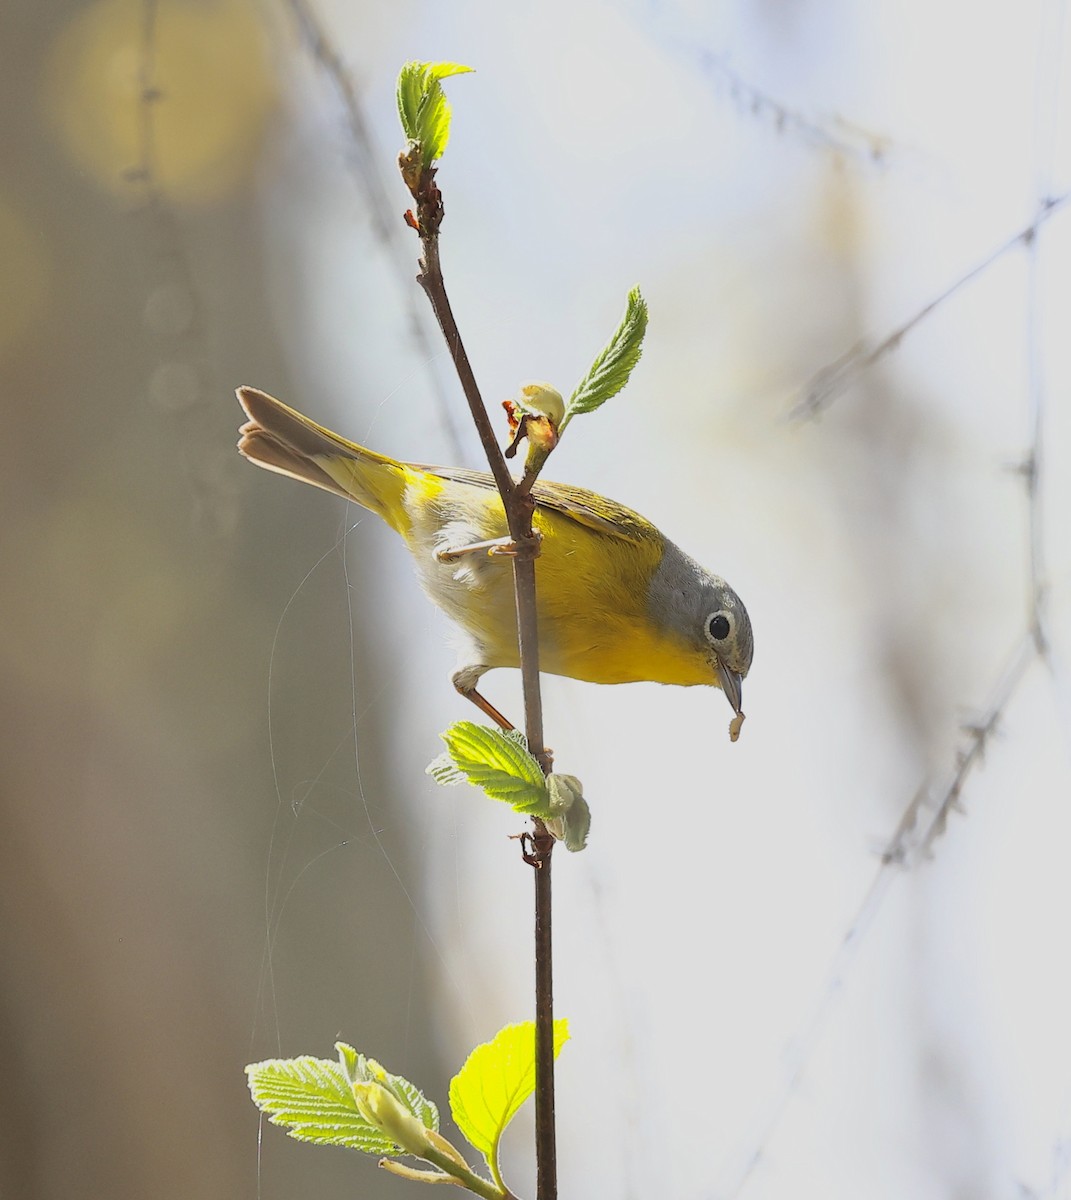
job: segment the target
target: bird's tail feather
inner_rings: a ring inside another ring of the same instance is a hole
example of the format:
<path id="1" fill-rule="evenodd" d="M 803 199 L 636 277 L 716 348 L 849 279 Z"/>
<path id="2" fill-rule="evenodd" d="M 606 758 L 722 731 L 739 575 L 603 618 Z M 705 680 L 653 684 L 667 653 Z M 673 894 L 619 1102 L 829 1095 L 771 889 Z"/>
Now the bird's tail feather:
<path id="1" fill-rule="evenodd" d="M 250 387 L 239 387 L 236 394 L 249 419 L 240 429 L 239 452 L 256 465 L 302 481 L 353 501 L 382 517 L 391 526 L 404 534 L 409 522 L 401 500 L 410 473 L 404 464 L 351 442 L 322 427 L 270 395 Z"/>

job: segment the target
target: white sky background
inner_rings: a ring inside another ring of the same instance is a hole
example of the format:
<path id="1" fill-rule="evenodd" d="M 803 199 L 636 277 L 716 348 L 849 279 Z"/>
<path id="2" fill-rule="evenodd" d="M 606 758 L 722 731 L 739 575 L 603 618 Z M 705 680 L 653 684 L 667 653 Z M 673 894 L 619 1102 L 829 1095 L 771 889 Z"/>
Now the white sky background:
<path id="1" fill-rule="evenodd" d="M 612 689 L 547 678 L 545 721 L 558 768 L 581 776 L 595 816 L 587 852 L 555 855 L 556 998 L 574 1033 L 559 1061 L 559 1146 L 562 1195 L 779 1198 L 1071 1196 L 1062 1165 L 1071 1128 L 1071 977 L 1068 967 L 1069 623 L 1071 209 L 1057 214 L 1038 233 L 1033 322 L 1028 252 L 1015 248 L 931 314 L 891 353 L 857 374 L 817 422 L 787 421 L 812 376 L 862 338 L 882 339 L 1034 219 L 1038 197 L 1071 189 L 1067 7 L 1060 3 L 598 4 L 525 4 L 317 5 L 337 49 L 354 70 L 396 203 L 394 73 L 405 58 L 460 60 L 479 73 L 447 81 L 456 123 L 439 179 L 447 201 L 442 250 L 448 290 L 486 398 L 494 406 L 530 377 L 569 390 L 617 323 L 628 287 L 639 282 L 652 310 L 645 355 L 630 387 L 598 415 L 573 424 L 547 475 L 591 487 L 635 507 L 743 595 L 757 632 L 741 742 L 728 743 L 729 708 L 719 693 L 641 685 Z M 382 686 L 409 714 L 398 739 L 398 794 L 378 798 L 383 821 L 420 823 L 426 874 L 404 880 L 420 912 L 409 953 L 439 980 L 444 1059 L 460 1063 L 472 1045 L 531 1012 L 530 884 L 507 837 L 520 823 L 467 789 L 441 793 L 421 772 L 457 709 L 445 621 L 421 597 L 402 548 L 368 518 L 348 540 L 351 567 L 377 556 L 385 604 L 354 619 L 375 624 L 398 669 Z M 280 322 L 303 393 L 284 398 L 355 439 L 402 458 L 453 459 L 429 377 L 406 335 L 407 276 L 377 243 L 346 165 L 349 143 L 328 80 L 294 50 L 294 140 L 265 193 L 264 218 Z M 1036 664 L 1014 697 L 931 862 L 895 876 L 835 996 L 828 971 L 878 869 L 878 855 L 919 786 L 942 781 L 1028 625 L 1027 503 L 1016 465 L 1030 446 L 1032 371 L 1043 399 L 1043 518 L 1056 681 Z M 438 341 L 434 346 L 470 466 L 479 453 Z M 813 1050 L 779 1120 L 771 1126 L 794 1045 Z M 506 1179 L 530 1193 L 528 1137 L 509 1143 Z M 499 671 L 485 689 L 507 712 L 520 712 L 518 681 Z M 867 158 L 868 135 L 886 147 L 880 164 Z M 391 1066 L 390 1047 L 361 1046 Z"/>

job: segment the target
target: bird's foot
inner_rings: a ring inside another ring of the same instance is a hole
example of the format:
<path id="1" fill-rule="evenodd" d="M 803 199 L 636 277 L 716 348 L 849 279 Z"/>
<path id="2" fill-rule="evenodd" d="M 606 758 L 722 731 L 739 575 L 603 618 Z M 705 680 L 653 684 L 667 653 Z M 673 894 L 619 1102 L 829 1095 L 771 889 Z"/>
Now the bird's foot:
<path id="1" fill-rule="evenodd" d="M 541 549 L 542 535 L 534 530 L 532 537 L 521 542 L 509 537 L 481 541 L 462 546 L 442 546 L 433 553 L 436 561 L 443 563 L 456 562 L 464 557 L 476 554 L 532 559 L 538 556 Z"/>

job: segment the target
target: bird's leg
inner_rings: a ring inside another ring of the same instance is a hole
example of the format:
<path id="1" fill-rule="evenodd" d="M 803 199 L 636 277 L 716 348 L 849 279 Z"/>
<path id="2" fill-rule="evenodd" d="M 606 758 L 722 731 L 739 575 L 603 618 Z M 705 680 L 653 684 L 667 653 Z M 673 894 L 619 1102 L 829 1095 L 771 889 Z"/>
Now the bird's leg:
<path id="1" fill-rule="evenodd" d="M 446 563 L 455 562 L 463 557 L 474 554 L 485 554 L 491 556 L 520 557 L 538 557 L 542 535 L 534 530 L 531 542 L 519 543 L 510 537 L 491 539 L 462 546 L 442 546 L 433 553 L 437 562 Z"/>
<path id="2" fill-rule="evenodd" d="M 492 719 L 502 729 L 507 732 L 514 732 L 515 726 L 506 718 L 484 697 L 474 687 L 466 688 L 455 682 L 455 687 L 460 694 L 478 707 L 484 714 Z"/>
<path id="3" fill-rule="evenodd" d="M 511 732 L 515 730 L 515 726 L 480 693 L 475 688 L 471 673 L 463 670 L 455 674 L 452 681 L 458 693 L 477 706 L 483 713 L 489 717 L 505 732 Z M 552 769 L 553 759 L 553 751 L 548 747 L 544 747 L 544 754 L 548 765 L 548 769 Z"/>
<path id="4" fill-rule="evenodd" d="M 485 715 L 489 717 L 506 732 L 514 731 L 515 726 L 510 722 L 484 697 L 477 691 L 476 686 L 482 676 L 489 668 L 478 661 L 463 665 L 452 675 L 451 680 L 456 691 L 478 707 Z"/>

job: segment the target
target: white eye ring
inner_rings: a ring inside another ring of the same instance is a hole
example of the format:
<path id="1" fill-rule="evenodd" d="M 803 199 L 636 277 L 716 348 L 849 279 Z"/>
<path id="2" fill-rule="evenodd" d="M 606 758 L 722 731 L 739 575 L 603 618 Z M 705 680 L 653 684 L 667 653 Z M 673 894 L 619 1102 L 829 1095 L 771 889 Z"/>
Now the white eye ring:
<path id="1" fill-rule="evenodd" d="M 707 617 L 704 628 L 707 638 L 715 645 L 724 644 L 732 635 L 735 625 L 732 614 L 725 610 L 720 610 Z"/>

